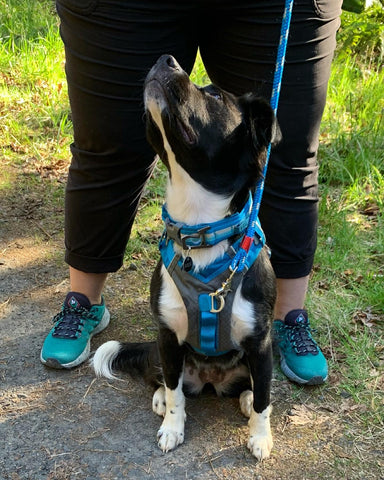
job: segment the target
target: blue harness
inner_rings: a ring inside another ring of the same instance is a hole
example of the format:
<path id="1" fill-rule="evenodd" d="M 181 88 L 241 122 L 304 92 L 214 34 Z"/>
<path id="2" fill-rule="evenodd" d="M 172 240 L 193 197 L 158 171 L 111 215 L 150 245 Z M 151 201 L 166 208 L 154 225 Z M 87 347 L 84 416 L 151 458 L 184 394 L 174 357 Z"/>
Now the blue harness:
<path id="1" fill-rule="evenodd" d="M 208 356 L 217 356 L 240 347 L 233 344 L 231 337 L 231 315 L 234 296 L 243 276 L 255 261 L 265 243 L 265 237 L 259 222 L 249 249 L 242 273 L 231 270 L 231 264 L 239 249 L 243 235 L 247 227 L 252 206 L 252 199 L 251 195 L 241 212 L 236 213 L 212 224 L 201 224 L 193 226 L 175 222 L 170 216 L 164 204 L 163 209 L 163 217 L 165 229 L 159 244 L 160 251 L 163 263 L 176 285 L 181 295 L 188 314 L 188 333 L 186 341 L 196 352 Z M 224 255 L 204 268 L 197 271 L 193 268 L 185 269 L 185 259 L 182 255 L 180 249 L 175 250 L 175 243 L 185 250 L 200 248 L 208 248 L 224 240 L 228 240 L 230 244 Z"/>

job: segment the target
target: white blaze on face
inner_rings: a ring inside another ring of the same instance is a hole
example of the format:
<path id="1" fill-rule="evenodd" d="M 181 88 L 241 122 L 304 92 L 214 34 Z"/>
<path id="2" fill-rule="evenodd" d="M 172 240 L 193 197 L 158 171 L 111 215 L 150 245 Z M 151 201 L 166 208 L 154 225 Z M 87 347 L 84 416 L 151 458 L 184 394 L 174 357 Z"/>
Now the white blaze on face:
<path id="1" fill-rule="evenodd" d="M 162 136 L 164 148 L 167 154 L 168 162 L 170 170 L 170 177 L 168 181 L 166 196 L 167 209 L 171 217 L 176 221 L 189 225 L 197 225 L 203 223 L 210 223 L 218 221 L 222 219 L 229 214 L 229 207 L 233 196 L 225 196 L 212 193 L 207 190 L 193 179 L 177 161 L 165 131 L 162 119 L 162 112 L 167 106 L 163 97 L 154 90 L 150 94 L 146 94 L 145 99 L 146 107 L 159 130 Z M 194 267 L 197 271 L 225 253 L 227 248 L 228 242 L 224 241 L 209 249 L 195 250 L 189 254 L 193 259 Z"/>
<path id="2" fill-rule="evenodd" d="M 164 99 L 157 97 L 158 98 L 146 97 L 146 105 L 153 119 L 160 131 L 163 139 L 164 148 L 167 154 L 171 175 L 167 190 L 167 207 L 170 214 L 173 219 L 190 225 L 196 225 L 200 223 L 208 223 L 220 220 L 227 215 L 230 202 L 233 197 L 218 195 L 208 191 L 194 180 L 178 163 L 165 132 L 161 116 L 161 112 L 166 105 Z"/>

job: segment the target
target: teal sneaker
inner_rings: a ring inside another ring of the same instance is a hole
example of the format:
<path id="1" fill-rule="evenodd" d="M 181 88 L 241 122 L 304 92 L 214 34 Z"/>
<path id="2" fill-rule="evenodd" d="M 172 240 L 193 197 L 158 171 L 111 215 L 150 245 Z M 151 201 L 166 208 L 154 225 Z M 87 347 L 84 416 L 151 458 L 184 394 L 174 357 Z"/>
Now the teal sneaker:
<path id="1" fill-rule="evenodd" d="M 70 369 L 84 362 L 90 356 L 90 341 L 93 336 L 106 328 L 109 323 L 110 316 L 103 300 L 101 305 L 91 305 L 87 297 L 79 293 L 73 292 L 69 292 L 66 297 L 61 312 L 53 318 L 54 326 L 45 339 L 41 352 L 40 358 L 42 363 L 53 368 L 63 368 Z"/>
<path id="2" fill-rule="evenodd" d="M 328 374 L 328 369 L 326 359 L 315 341 L 312 337 L 307 312 L 304 310 L 291 310 L 286 316 L 284 321 L 278 320 L 274 320 L 274 332 L 280 352 L 280 363 L 283 373 L 291 380 L 299 384 L 316 385 L 322 384 L 327 380 Z"/>

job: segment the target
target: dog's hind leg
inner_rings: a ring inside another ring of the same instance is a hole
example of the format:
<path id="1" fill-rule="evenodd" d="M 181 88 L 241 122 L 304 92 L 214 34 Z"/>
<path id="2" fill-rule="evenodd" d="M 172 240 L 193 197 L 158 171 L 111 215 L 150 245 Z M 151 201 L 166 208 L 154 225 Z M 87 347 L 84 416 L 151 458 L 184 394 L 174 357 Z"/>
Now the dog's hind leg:
<path id="1" fill-rule="evenodd" d="M 158 444 L 161 450 L 167 452 L 173 449 L 184 441 L 185 407 L 185 399 L 183 391 L 183 375 L 185 348 L 179 345 L 176 335 L 170 330 L 164 327 L 160 327 L 159 336 L 159 349 L 165 385 L 165 412 L 163 422 L 157 434 Z"/>
<path id="2" fill-rule="evenodd" d="M 153 396 L 152 403 L 152 409 L 154 413 L 164 418 L 166 411 L 165 390 L 165 386 L 160 386 L 155 392 Z"/>
<path id="3" fill-rule="evenodd" d="M 251 452 L 259 461 L 269 457 L 271 451 L 273 446 L 273 442 L 270 424 L 270 415 L 272 408 L 270 404 L 270 386 L 272 375 L 272 349 L 270 341 L 262 342 L 262 345 L 254 345 L 254 348 L 247 349 L 248 359 L 252 382 L 253 392 L 249 391 L 245 391 L 240 398 L 240 404 L 241 410 L 249 419 L 249 434 L 248 447 Z"/>
<path id="4" fill-rule="evenodd" d="M 253 392 L 250 390 L 244 390 L 240 395 L 239 401 L 240 407 L 240 409 L 242 413 L 245 417 L 250 418 L 253 410 Z"/>

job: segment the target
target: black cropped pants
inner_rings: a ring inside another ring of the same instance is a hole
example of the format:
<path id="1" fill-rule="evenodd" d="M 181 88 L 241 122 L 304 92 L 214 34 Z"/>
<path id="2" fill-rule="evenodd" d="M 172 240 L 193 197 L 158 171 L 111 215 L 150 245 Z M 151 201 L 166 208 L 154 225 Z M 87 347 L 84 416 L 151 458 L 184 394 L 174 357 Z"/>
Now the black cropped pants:
<path id="1" fill-rule="evenodd" d="M 146 74 L 161 54 L 172 54 L 187 72 L 192 70 L 198 47 L 211 82 L 235 94 L 255 91 L 269 100 L 285 0 L 196 0 L 192 1 L 126 0 L 57 0 L 57 8 L 61 21 L 61 32 L 66 54 L 66 71 L 74 130 L 74 141 L 71 146 L 72 158 L 66 192 L 66 260 L 73 268 L 90 273 L 103 273 L 115 271 L 120 268 L 142 191 L 152 171 L 154 155 L 146 141 L 143 117 L 143 82 Z M 328 78 L 335 45 L 335 36 L 339 23 L 341 0 L 295 0 L 278 115 L 283 141 L 273 150 L 268 170 L 260 217 L 272 255 L 271 259 L 278 278 L 300 278 L 310 272 L 316 247 L 317 213 L 317 153 L 320 122 L 325 104 Z"/>

